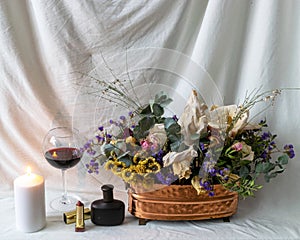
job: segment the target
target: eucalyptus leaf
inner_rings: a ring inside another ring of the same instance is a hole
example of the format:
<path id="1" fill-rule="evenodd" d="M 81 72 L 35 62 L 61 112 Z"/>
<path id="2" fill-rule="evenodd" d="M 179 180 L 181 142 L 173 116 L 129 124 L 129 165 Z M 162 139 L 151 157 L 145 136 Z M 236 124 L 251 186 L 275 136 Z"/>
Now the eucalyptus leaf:
<path id="1" fill-rule="evenodd" d="M 144 133 L 154 126 L 155 122 L 155 119 L 152 117 L 147 116 L 143 118 L 139 121 L 139 126 L 141 131 Z"/>
<path id="2" fill-rule="evenodd" d="M 282 173 L 286 170 L 283 168 L 280 169 L 275 171 L 275 173 Z"/>
<path id="3" fill-rule="evenodd" d="M 106 155 L 102 154 L 98 156 L 97 155 L 97 160 L 101 166 L 102 165 L 105 163 L 106 163 L 107 159 L 108 159 Z"/>
<path id="4" fill-rule="evenodd" d="M 125 163 L 126 167 L 129 167 L 132 163 L 132 161 L 129 155 L 127 154 L 125 154 L 119 157 L 118 158 L 119 161 Z"/>
<path id="5" fill-rule="evenodd" d="M 171 145 L 170 143 L 170 148 L 172 152 L 178 152 L 181 145 L 181 141 L 174 141 Z"/>
<path id="6" fill-rule="evenodd" d="M 289 164 L 288 163 L 289 158 L 286 154 L 284 155 L 280 155 L 282 156 L 278 157 L 278 162 L 283 165 Z"/>
<path id="7" fill-rule="evenodd" d="M 169 98 L 165 100 L 160 103 L 161 106 L 164 107 L 165 107 L 170 104 L 173 100 L 170 98 Z"/>
<path id="8" fill-rule="evenodd" d="M 181 128 L 179 124 L 172 118 L 166 118 L 164 122 L 164 125 L 167 133 L 170 134 L 176 134 L 180 132 Z"/>
<path id="9" fill-rule="evenodd" d="M 266 173 L 267 173 L 274 169 L 276 166 L 275 164 L 268 162 L 264 163 L 263 164 L 263 172 Z"/>
<path id="10" fill-rule="evenodd" d="M 135 136 L 138 138 L 140 138 L 141 133 L 140 135 L 141 129 L 139 125 L 136 125 L 134 129 L 133 130 L 134 137 Z"/>
<path id="11" fill-rule="evenodd" d="M 162 108 L 159 104 L 155 103 L 152 105 L 152 111 L 155 116 L 161 116 L 165 113 L 164 112 L 163 106 Z"/>
<path id="12" fill-rule="evenodd" d="M 180 146 L 178 147 L 177 152 L 181 152 L 184 151 L 189 148 L 188 146 L 184 144 L 185 143 L 181 141 L 183 140 L 178 140 L 178 144 L 180 141 Z"/>
<path id="13" fill-rule="evenodd" d="M 180 126 L 179 125 L 175 123 L 176 124 L 173 124 L 168 128 L 167 133 L 175 135 L 178 135 L 180 132 Z"/>
<path id="14" fill-rule="evenodd" d="M 163 91 L 158 92 L 155 96 L 154 101 L 156 103 L 160 103 L 168 98 L 167 94 Z"/>
<path id="15" fill-rule="evenodd" d="M 274 172 L 270 174 L 266 174 L 264 177 L 264 178 L 266 182 L 270 182 L 271 177 L 272 178 L 275 178 L 277 175 L 278 174 Z"/>
<path id="16" fill-rule="evenodd" d="M 255 168 L 255 172 L 260 173 L 264 172 L 263 171 L 263 162 L 262 164 L 261 162 L 257 164 Z"/>
<path id="17" fill-rule="evenodd" d="M 116 149 L 114 145 L 110 144 L 106 144 L 103 146 L 103 150 L 106 156 L 108 157 L 110 155 L 111 151 L 115 150 Z"/>
<path id="18" fill-rule="evenodd" d="M 250 171 L 249 170 L 247 166 L 242 166 L 239 171 L 239 176 L 242 177 L 247 177 L 248 176 Z"/>
<path id="19" fill-rule="evenodd" d="M 140 114 L 145 115 L 150 115 L 152 113 L 150 105 L 148 105 L 140 111 Z"/>
<path id="20" fill-rule="evenodd" d="M 165 118 L 164 123 L 165 129 L 168 129 L 171 125 L 175 123 L 175 120 L 172 118 Z"/>
<path id="21" fill-rule="evenodd" d="M 168 96 L 165 92 L 161 91 L 155 95 L 154 103 L 156 103 L 160 105 L 162 106 L 160 107 L 165 107 L 171 103 L 172 101 L 172 99 L 168 97 Z"/>
<path id="22" fill-rule="evenodd" d="M 169 134 L 168 137 L 168 139 L 171 143 L 179 141 L 181 142 L 181 140 L 180 136 L 172 134 Z"/>

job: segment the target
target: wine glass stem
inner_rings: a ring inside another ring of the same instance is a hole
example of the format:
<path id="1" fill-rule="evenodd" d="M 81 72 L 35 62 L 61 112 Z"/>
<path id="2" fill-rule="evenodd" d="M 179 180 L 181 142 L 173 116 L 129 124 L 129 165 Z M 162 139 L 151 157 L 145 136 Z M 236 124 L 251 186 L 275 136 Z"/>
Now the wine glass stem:
<path id="1" fill-rule="evenodd" d="M 62 170 L 62 174 L 63 190 L 62 198 L 61 202 L 64 204 L 68 204 L 69 202 L 68 196 L 67 195 L 66 180 L 65 174 L 65 170 Z"/>

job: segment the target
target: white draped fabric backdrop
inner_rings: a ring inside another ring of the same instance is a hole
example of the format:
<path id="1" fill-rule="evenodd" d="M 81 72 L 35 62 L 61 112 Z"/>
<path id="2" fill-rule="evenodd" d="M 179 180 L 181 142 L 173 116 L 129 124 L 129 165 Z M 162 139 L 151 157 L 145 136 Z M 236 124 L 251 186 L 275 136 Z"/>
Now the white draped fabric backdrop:
<path id="1" fill-rule="evenodd" d="M 247 91 L 260 88 L 264 90 L 300 87 L 300 0 L 131 0 L 125 1 L 80 0 L 0 0 L 0 7 L 0 207 L 0 239 L 89 239 L 96 236 L 107 239 L 294 239 L 300 239 L 300 160 L 300 127 L 299 114 L 300 92 L 295 90 L 283 91 L 272 108 L 263 113 L 259 118 L 267 118 L 270 131 L 278 134 L 278 145 L 289 143 L 294 144 L 296 156 L 289 164 L 284 174 L 273 180 L 252 198 L 240 202 L 238 211 L 229 224 L 218 220 L 191 222 L 150 222 L 145 226 L 138 226 L 136 220 L 128 214 L 124 225 L 114 228 L 95 227 L 88 223 L 88 231 L 82 234 L 74 233 L 74 226 L 64 225 L 59 216 L 47 206 L 47 226 L 42 231 L 27 235 L 17 231 L 14 224 L 13 179 L 24 173 L 27 165 L 46 178 L 46 196 L 47 202 L 61 191 L 60 171 L 53 168 L 44 160 L 41 145 L 44 136 L 51 127 L 63 124 L 75 125 L 82 133 L 88 133 L 102 120 L 109 117 L 105 110 L 105 103 L 98 101 L 87 101 L 82 86 L 90 83 L 79 73 L 87 73 L 96 67 L 100 77 L 110 76 L 103 59 L 107 59 L 107 65 L 117 72 L 123 73 L 129 69 L 132 76 L 142 79 L 132 81 L 138 87 L 140 96 L 147 98 L 146 84 L 167 90 L 174 100 L 183 105 L 192 88 L 196 88 L 207 103 L 222 103 L 226 104 L 241 103 Z M 120 180 L 109 175 L 93 176 L 87 174 L 82 163 L 67 172 L 69 190 L 91 201 L 101 197 L 100 186 L 108 182 L 116 186 L 116 196 L 126 201 L 126 192 Z M 170 111 L 179 112 L 177 102 Z M 112 110 L 109 114 L 118 116 L 119 112 Z"/>

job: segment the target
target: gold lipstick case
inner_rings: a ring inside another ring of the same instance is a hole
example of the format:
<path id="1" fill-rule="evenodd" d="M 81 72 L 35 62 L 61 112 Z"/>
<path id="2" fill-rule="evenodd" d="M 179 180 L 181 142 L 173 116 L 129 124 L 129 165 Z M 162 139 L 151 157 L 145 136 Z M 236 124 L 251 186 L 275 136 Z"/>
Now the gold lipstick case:
<path id="1" fill-rule="evenodd" d="M 65 224 L 71 224 L 76 222 L 76 210 L 72 211 L 63 213 L 63 217 Z M 91 218 L 91 212 L 89 208 L 84 208 L 84 220 L 87 220 Z"/>
<path id="2" fill-rule="evenodd" d="M 76 219 L 75 228 L 75 232 L 83 232 L 85 231 L 84 214 L 84 206 L 82 202 L 80 201 L 78 201 L 76 205 Z"/>

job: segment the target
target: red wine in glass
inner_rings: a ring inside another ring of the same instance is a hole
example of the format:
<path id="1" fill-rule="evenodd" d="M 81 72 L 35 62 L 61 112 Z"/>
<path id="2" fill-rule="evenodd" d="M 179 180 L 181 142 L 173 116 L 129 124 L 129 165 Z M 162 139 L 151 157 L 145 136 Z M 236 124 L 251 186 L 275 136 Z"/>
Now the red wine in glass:
<path id="1" fill-rule="evenodd" d="M 62 197 L 55 199 L 51 201 L 50 206 L 55 210 L 61 211 L 65 212 L 73 209 L 75 204 L 78 200 L 77 198 L 72 196 L 68 196 L 67 192 L 65 172 L 70 168 L 74 167 L 81 159 L 82 153 L 79 149 L 81 138 L 77 129 L 71 127 L 61 126 L 49 130 L 43 140 L 42 147 L 44 156 L 48 163 L 52 166 L 58 169 L 61 169 L 62 174 L 63 192 Z"/>
<path id="2" fill-rule="evenodd" d="M 57 148 L 51 149 L 45 153 L 45 157 L 49 164 L 56 168 L 61 169 L 66 169 L 71 168 L 77 164 L 80 160 L 82 155 L 80 154 L 80 150 L 76 148 L 72 147 L 61 147 Z"/>

